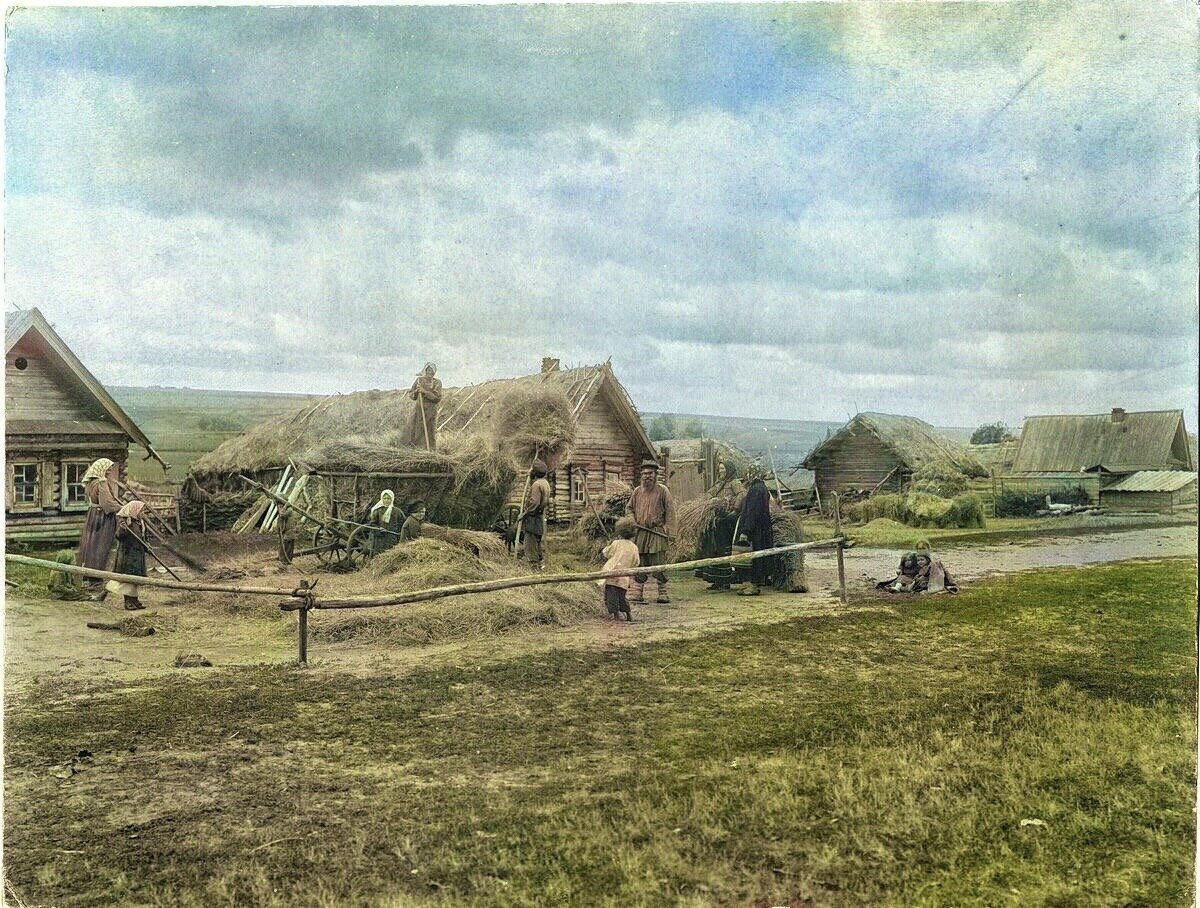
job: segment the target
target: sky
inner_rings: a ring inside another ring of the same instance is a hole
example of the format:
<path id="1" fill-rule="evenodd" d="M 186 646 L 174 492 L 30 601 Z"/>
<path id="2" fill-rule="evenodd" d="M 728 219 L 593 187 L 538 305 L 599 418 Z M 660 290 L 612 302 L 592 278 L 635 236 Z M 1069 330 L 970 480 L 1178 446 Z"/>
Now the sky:
<path id="1" fill-rule="evenodd" d="M 104 383 L 324 393 L 405 386 L 428 359 L 448 386 L 537 370 L 544 355 L 572 365 L 611 361 L 641 410 L 838 421 L 861 409 L 914 415 L 936 424 L 968 426 L 1042 413 L 1184 408 L 1189 430 L 1197 428 L 1197 12 L 1189 2 L 1105 2 L 325 8 L 19 9 L 7 14 L 5 288 L 8 306 L 37 307 Z"/>

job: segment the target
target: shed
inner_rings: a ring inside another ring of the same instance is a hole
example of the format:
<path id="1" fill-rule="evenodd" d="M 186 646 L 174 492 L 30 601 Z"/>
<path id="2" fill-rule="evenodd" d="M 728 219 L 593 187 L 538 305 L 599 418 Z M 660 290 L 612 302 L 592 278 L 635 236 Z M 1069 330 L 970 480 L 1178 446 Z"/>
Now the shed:
<path id="1" fill-rule="evenodd" d="M 900 492 L 908 487 L 913 473 L 929 462 L 950 461 L 968 473 L 982 473 L 982 468 L 961 446 L 940 435 L 932 426 L 914 417 L 876 413 L 859 413 L 837 431 L 815 447 L 801 465 L 814 472 L 815 487 L 822 499 L 832 492 L 843 494 L 854 492 Z"/>
<path id="2" fill-rule="evenodd" d="M 1197 473 L 1185 471 L 1141 471 L 1129 475 L 1101 490 L 1100 497 L 1102 507 L 1114 512 L 1142 512 L 1173 513 L 1177 510 L 1188 506 L 1195 507 L 1197 500 Z"/>
<path id="3" fill-rule="evenodd" d="M 69 539 L 79 536 L 88 507 L 80 479 L 92 461 L 105 456 L 124 466 L 131 442 L 140 446 L 162 464 L 148 439 L 58 335 L 37 308 L 9 313 L 6 318 L 5 433 L 6 445 L 5 526 L 7 539 Z"/>
<path id="4" fill-rule="evenodd" d="M 1130 412 L 1115 407 L 1109 414 L 1035 416 L 1026 418 L 1012 469 L 1013 474 L 1085 472 L 1118 476 L 1143 471 L 1194 471 L 1196 467 L 1190 448 L 1181 410 Z"/>

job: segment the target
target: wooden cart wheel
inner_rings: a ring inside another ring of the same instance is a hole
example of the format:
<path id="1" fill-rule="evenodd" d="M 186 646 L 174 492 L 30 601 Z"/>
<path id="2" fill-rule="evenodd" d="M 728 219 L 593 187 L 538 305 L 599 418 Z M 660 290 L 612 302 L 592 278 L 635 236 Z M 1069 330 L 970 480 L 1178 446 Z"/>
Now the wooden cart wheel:
<path id="1" fill-rule="evenodd" d="M 356 527 L 349 537 L 347 541 L 343 559 L 343 566 L 349 570 L 358 570 L 369 561 L 373 554 L 371 542 L 371 530 Z"/>
<path id="2" fill-rule="evenodd" d="M 341 537 L 325 525 L 320 525 L 313 532 L 313 547 L 319 560 L 324 564 L 340 563 L 344 556 L 344 544 Z"/>

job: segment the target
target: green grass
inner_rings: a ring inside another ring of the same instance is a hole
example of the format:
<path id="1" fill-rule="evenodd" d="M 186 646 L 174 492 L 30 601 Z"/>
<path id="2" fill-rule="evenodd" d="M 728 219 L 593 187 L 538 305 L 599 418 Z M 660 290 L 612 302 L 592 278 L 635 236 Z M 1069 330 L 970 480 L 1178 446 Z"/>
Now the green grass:
<path id="1" fill-rule="evenodd" d="M 157 387 L 151 388 L 111 387 L 114 398 L 146 434 L 162 457 L 171 465 L 170 479 L 182 482 L 190 465 L 203 454 L 218 447 L 221 442 L 270 417 L 297 410 L 313 398 L 299 395 Z M 128 464 L 129 477 L 139 481 L 160 482 L 164 479 L 163 471 L 156 461 L 143 461 L 141 449 L 134 449 Z"/>
<path id="2" fill-rule="evenodd" d="M 352 677 L 280 668 L 187 675 L 122 688 L 94 680 L 9 695 L 7 719 L 5 860 L 14 890 L 29 903 L 219 905 L 776 905 L 811 898 L 816 905 L 1189 905 L 1191 900 L 1195 744 L 1195 562 L 1165 561 L 1011 575 L 956 596 L 912 600 L 896 609 L 754 627 L 694 640 L 523 657 L 494 665 L 419 671 L 403 677 Z M 82 748 L 93 753 L 68 780 L 54 776 Z"/>

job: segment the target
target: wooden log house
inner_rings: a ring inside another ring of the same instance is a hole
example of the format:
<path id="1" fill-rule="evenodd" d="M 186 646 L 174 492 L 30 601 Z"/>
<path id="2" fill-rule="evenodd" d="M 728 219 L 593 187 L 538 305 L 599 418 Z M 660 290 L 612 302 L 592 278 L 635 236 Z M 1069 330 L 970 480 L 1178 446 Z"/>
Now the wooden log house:
<path id="1" fill-rule="evenodd" d="M 61 339 L 37 308 L 9 313 L 6 319 L 5 437 L 5 531 L 7 540 L 68 540 L 79 536 L 88 508 L 81 480 L 89 464 L 104 456 L 124 467 L 131 442 L 139 445 L 161 463 L 149 440 Z"/>
<path id="2" fill-rule="evenodd" d="M 815 486 L 825 507 L 831 494 L 903 492 L 907 489 L 915 472 L 928 462 L 945 460 L 978 471 L 979 467 L 962 447 L 941 436 L 931 425 L 913 417 L 876 413 L 859 413 L 841 428 L 815 447 L 801 465 L 814 473 Z"/>
<path id="3" fill-rule="evenodd" d="M 596 508 L 601 507 L 607 479 L 613 478 L 631 484 L 636 483 L 641 464 L 646 458 L 664 462 L 644 429 L 640 417 L 629 396 L 615 376 L 610 362 L 592 366 L 562 369 L 557 358 L 543 358 L 541 372 L 512 379 L 498 379 L 458 391 L 452 398 L 445 417 L 439 418 L 439 429 L 464 430 L 490 421 L 493 404 L 503 394 L 515 388 L 551 387 L 561 389 L 571 404 L 578 426 L 576 443 L 565 462 L 552 464 L 549 478 L 553 495 L 549 519 L 562 521 L 576 519 L 585 513 L 589 504 Z M 510 498 L 510 505 L 518 507 L 524 478 L 520 476 Z"/>

